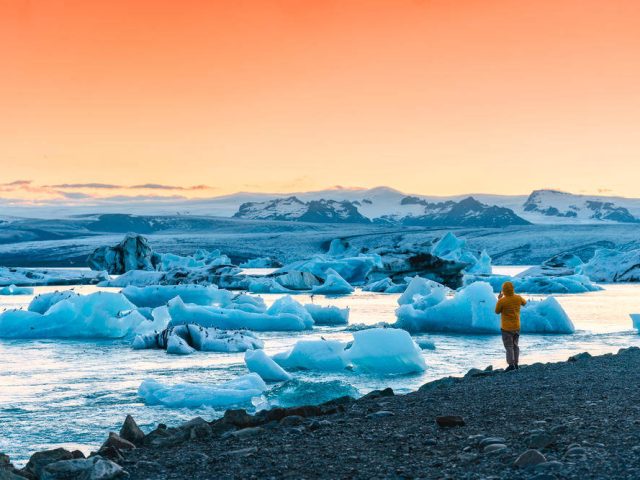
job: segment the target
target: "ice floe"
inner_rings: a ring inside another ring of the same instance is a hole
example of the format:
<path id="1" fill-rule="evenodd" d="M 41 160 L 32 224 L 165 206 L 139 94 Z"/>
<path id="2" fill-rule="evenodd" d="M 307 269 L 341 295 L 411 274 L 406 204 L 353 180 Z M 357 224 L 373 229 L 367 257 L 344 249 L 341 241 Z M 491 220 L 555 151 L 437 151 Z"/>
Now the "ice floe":
<path id="1" fill-rule="evenodd" d="M 290 380 L 293 376 L 286 371 L 262 350 L 247 350 L 244 357 L 245 363 L 249 371 L 257 374 L 266 382 L 277 382 Z"/>

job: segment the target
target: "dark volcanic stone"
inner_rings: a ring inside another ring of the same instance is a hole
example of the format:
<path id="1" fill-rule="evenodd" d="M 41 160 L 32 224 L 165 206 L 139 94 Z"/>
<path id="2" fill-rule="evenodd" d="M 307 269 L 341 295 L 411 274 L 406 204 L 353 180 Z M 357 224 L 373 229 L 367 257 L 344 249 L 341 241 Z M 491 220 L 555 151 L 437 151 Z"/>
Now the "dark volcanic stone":
<path id="1" fill-rule="evenodd" d="M 449 427 L 464 426 L 465 422 L 461 416 L 450 415 L 448 416 L 440 416 L 436 417 L 436 422 L 439 427 Z"/>

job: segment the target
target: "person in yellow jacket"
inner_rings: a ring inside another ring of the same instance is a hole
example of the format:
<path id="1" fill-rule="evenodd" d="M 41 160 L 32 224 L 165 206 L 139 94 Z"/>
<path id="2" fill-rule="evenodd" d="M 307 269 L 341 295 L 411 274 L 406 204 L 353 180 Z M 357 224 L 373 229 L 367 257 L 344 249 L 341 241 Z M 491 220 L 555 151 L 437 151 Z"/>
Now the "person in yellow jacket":
<path id="1" fill-rule="evenodd" d="M 498 301 L 496 305 L 495 312 L 501 315 L 501 330 L 503 343 L 506 351 L 506 358 L 508 365 L 506 371 L 514 370 L 519 368 L 519 345 L 518 345 L 520 333 L 520 308 L 526 304 L 526 300 L 519 295 L 515 294 L 514 285 L 508 281 L 503 284 L 502 289 L 498 297 Z"/>

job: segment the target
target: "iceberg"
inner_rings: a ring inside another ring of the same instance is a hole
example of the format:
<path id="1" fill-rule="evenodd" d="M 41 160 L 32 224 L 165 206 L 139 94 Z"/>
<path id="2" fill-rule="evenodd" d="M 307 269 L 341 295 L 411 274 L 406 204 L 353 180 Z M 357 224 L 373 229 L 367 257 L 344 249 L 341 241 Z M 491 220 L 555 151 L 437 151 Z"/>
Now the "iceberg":
<path id="1" fill-rule="evenodd" d="M 407 286 L 406 284 L 398 284 L 394 283 L 392 279 L 388 277 L 383 278 L 383 279 L 371 282 L 362 287 L 362 291 L 368 291 L 378 293 L 403 293 Z"/>
<path id="2" fill-rule="evenodd" d="M 152 285 L 158 285 L 163 284 L 166 274 L 164 272 L 141 270 L 131 270 L 114 278 L 110 278 L 99 283 L 98 286 L 103 287 L 114 287 L 121 288 L 129 286 L 135 286 L 142 287 Z"/>
<path id="3" fill-rule="evenodd" d="M 442 259 L 467 264 L 464 271 L 468 273 L 485 274 L 492 274 L 491 258 L 486 251 L 482 251 L 479 258 L 468 248 L 466 240 L 460 239 L 450 232 L 447 232 L 432 248 L 431 253 L 436 256 Z"/>
<path id="4" fill-rule="evenodd" d="M 566 252 L 556 255 L 545 261 L 541 265 L 532 267 L 524 271 L 517 275 L 519 277 L 528 277 L 551 276 L 557 277 L 562 276 L 571 276 L 575 274 L 579 267 L 583 265 L 582 259 L 574 254 Z"/>
<path id="5" fill-rule="evenodd" d="M 183 304 L 185 303 L 178 297 L 170 301 L 168 306 L 171 319 L 169 326 L 188 324 L 197 324 L 206 328 L 213 327 L 225 330 L 231 330 L 246 329 L 256 331 L 299 331 L 311 329 L 313 325 L 313 320 L 310 314 L 299 304 L 295 302 L 300 308 L 295 308 L 291 305 L 285 305 L 286 300 L 281 299 L 275 302 L 266 313 L 247 312 L 239 309 L 190 305 Z"/>
<path id="6" fill-rule="evenodd" d="M 275 362 L 283 368 L 287 370 L 306 370 L 329 371 L 339 371 L 343 370 L 349 366 L 349 362 L 346 357 L 345 350 L 346 344 L 333 340 L 303 340 L 297 342 L 290 351 L 278 353 L 272 357 Z"/>
<path id="7" fill-rule="evenodd" d="M 290 380 L 293 376 L 287 372 L 272 359 L 262 350 L 247 350 L 244 357 L 245 363 L 249 371 L 257 374 L 266 382 L 278 382 Z"/>
<path id="8" fill-rule="evenodd" d="M 274 260 L 269 257 L 260 257 L 256 258 L 250 259 L 238 265 L 241 268 L 278 268 L 282 266 L 278 261 Z"/>
<path id="9" fill-rule="evenodd" d="M 264 394 L 267 401 L 262 405 L 257 406 L 265 408 L 281 407 L 285 408 L 292 407 L 297 407 L 301 405 L 318 405 L 342 397 L 349 396 L 353 398 L 360 396 L 358 390 L 353 386 L 345 382 L 336 380 L 324 381 L 305 381 L 295 379 L 276 385 Z"/>
<path id="10" fill-rule="evenodd" d="M 263 293 L 278 293 L 293 294 L 298 293 L 285 287 L 279 283 L 276 279 L 268 277 L 264 277 L 262 278 L 253 278 L 249 280 L 248 287 L 249 292 L 258 294 Z"/>
<path id="11" fill-rule="evenodd" d="M 12 295 L 32 295 L 34 291 L 32 287 L 18 287 L 12 284 L 6 287 L 0 287 L 0 295 L 5 295 L 7 296 Z"/>
<path id="12" fill-rule="evenodd" d="M 326 273 L 326 277 L 323 285 L 312 287 L 311 292 L 315 294 L 334 295 L 346 295 L 354 292 L 354 288 L 334 270 L 328 269 Z"/>
<path id="13" fill-rule="evenodd" d="M 345 357 L 359 371 L 381 374 L 405 374 L 421 372 L 427 369 L 419 346 L 413 340 L 407 331 L 393 328 L 373 328 L 352 333 L 355 339 L 346 352 Z"/>
<path id="14" fill-rule="evenodd" d="M 274 275 L 286 274 L 292 271 L 303 272 L 307 272 L 321 279 L 327 279 L 329 269 L 335 272 L 347 282 L 352 285 L 362 285 L 366 283 L 367 276 L 371 273 L 374 268 L 382 268 L 383 265 L 379 256 L 374 254 L 362 254 L 358 256 L 346 257 L 334 257 L 327 255 L 316 255 L 309 259 L 299 261 L 286 265 L 274 273 Z"/>
<path id="15" fill-rule="evenodd" d="M 222 254 L 220 250 L 215 250 L 210 252 L 203 249 L 199 249 L 191 256 L 182 256 L 170 253 L 161 254 L 159 269 L 164 271 L 168 271 L 176 269 L 191 269 L 211 266 L 232 265 L 230 258 L 226 255 Z"/>
<path id="16" fill-rule="evenodd" d="M 0 287 L 15 285 L 19 287 L 53 285 L 94 285 L 109 278 L 108 274 L 104 271 L 95 272 L 77 269 L 45 269 L 10 267 L 0 267 Z"/>
<path id="17" fill-rule="evenodd" d="M 219 385 L 197 384 L 186 384 L 164 385 L 152 379 L 143 380 L 137 392 L 147 405 L 161 405 L 171 408 L 196 408 L 205 406 L 217 408 L 222 408 L 245 404 L 249 404 L 253 398 L 261 395 L 268 387 L 257 373 L 250 373 Z"/>
<path id="18" fill-rule="evenodd" d="M 488 276 L 480 275 L 465 275 L 464 280 L 464 285 L 469 285 L 478 281 L 483 281 L 491 284 L 495 293 L 500 292 L 504 282 L 510 281 L 514 284 L 515 292 L 537 294 L 573 294 L 590 292 L 602 290 L 602 287 L 595 284 L 586 276 L 573 274 L 575 275 L 559 276 L 560 277 L 548 276 L 512 277 L 505 275 L 492 275 Z"/>
<path id="19" fill-rule="evenodd" d="M 312 317 L 315 324 L 318 325 L 332 326 L 339 325 L 347 325 L 349 317 L 350 309 L 348 308 L 341 308 L 334 306 L 323 307 L 315 304 L 306 304 L 304 307 Z"/>
<path id="20" fill-rule="evenodd" d="M 419 298 L 422 303 L 426 302 L 433 305 L 444 300 L 449 289 L 443 285 L 431 280 L 416 276 L 410 280 L 403 294 L 399 297 L 397 301 L 399 305 L 410 304 L 414 302 Z"/>
<path id="21" fill-rule="evenodd" d="M 639 331 L 640 331 L 640 314 L 630 314 L 630 316 L 632 320 L 633 328 Z"/>
<path id="22" fill-rule="evenodd" d="M 149 321 L 135 310 L 135 306 L 119 293 L 97 292 L 92 294 L 83 296 L 74 296 L 61 300 L 54 304 L 43 314 L 34 311 L 12 310 L 0 314 L 0 338 L 21 338 L 25 339 L 46 338 L 123 338 L 134 334 L 137 326 Z"/>
<path id="23" fill-rule="evenodd" d="M 43 314 L 52 306 L 60 301 L 78 296 L 78 294 L 71 290 L 66 290 L 62 291 L 57 291 L 49 293 L 39 294 L 32 299 L 27 310 L 38 313 Z"/>
<path id="24" fill-rule="evenodd" d="M 188 344 L 187 341 L 178 335 L 170 335 L 168 338 L 166 350 L 168 354 L 187 355 L 195 352 L 195 349 Z"/>
<path id="25" fill-rule="evenodd" d="M 626 251 L 622 251 L 607 249 L 598 249 L 590 260 L 584 264 L 576 267 L 576 272 L 587 276 L 593 281 L 611 283 L 618 282 L 636 282 L 640 281 L 640 249 Z"/>
<path id="26" fill-rule="evenodd" d="M 121 243 L 113 247 L 107 246 L 100 247 L 91 254 L 88 259 L 89 267 L 93 270 L 105 270 L 110 274 L 114 274 L 119 275 L 131 270 L 156 270 L 160 262 L 160 255 L 154 253 L 146 238 L 140 235 L 132 234 L 127 234 Z"/>
<path id="27" fill-rule="evenodd" d="M 145 287 L 128 286 L 120 292 L 137 307 L 148 307 L 153 308 L 165 305 L 173 298 L 179 297 L 186 303 L 199 305 L 226 304 L 230 303 L 234 295 L 230 291 L 219 289 L 215 286 L 191 285 L 157 285 Z"/>
<path id="28" fill-rule="evenodd" d="M 460 290 L 451 298 L 446 298 L 437 303 L 426 302 L 422 296 L 417 295 L 412 303 L 402 304 L 396 311 L 397 321 L 395 326 L 413 332 L 500 333 L 500 317 L 494 313 L 496 301 L 492 286 L 485 282 L 475 282 Z M 521 327 L 523 332 L 534 333 L 573 333 L 575 329 L 571 321 L 557 301 L 552 296 L 542 301 L 530 301 L 521 311 Z"/>

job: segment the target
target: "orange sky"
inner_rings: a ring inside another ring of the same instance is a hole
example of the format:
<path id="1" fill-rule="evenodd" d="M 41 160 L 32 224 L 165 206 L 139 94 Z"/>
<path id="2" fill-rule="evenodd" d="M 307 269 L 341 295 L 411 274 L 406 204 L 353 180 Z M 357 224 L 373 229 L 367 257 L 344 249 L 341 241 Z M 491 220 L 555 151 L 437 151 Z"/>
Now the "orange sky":
<path id="1" fill-rule="evenodd" d="M 633 0 L 335 0 L 0 0 L 0 184 L 22 179 L 47 184 L 99 182 L 131 185 L 149 182 L 185 186 L 209 184 L 213 189 L 183 191 L 185 195 L 222 194 L 240 190 L 296 191 L 337 185 L 364 186 L 389 185 L 411 193 L 448 194 L 465 192 L 526 193 L 535 188 L 552 187 L 572 191 L 640 196 L 640 2 Z"/>

